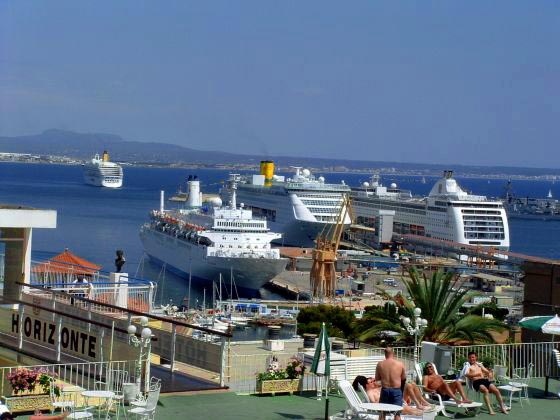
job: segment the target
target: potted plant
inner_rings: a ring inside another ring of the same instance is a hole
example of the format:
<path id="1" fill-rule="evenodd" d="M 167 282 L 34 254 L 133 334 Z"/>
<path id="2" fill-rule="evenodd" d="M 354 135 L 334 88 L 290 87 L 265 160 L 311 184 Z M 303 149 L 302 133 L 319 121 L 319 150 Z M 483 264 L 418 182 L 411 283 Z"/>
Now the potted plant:
<path id="1" fill-rule="evenodd" d="M 35 411 L 36 409 L 45 410 L 51 409 L 50 388 L 55 380 L 41 370 L 22 368 L 18 368 L 6 377 L 13 390 L 12 396 L 8 396 L 2 397 L 3 401 L 11 412 L 22 412 Z M 60 396 L 61 391 L 61 386 L 58 385 L 52 390 Z M 37 384 L 44 393 L 37 393 Z"/>
<path id="2" fill-rule="evenodd" d="M 298 357 L 292 357 L 284 369 L 280 369 L 277 358 L 274 355 L 269 365 L 268 369 L 264 372 L 257 374 L 257 392 L 262 394 L 269 393 L 273 395 L 280 392 L 288 392 L 291 394 L 299 389 L 301 380 L 305 371 L 305 367 L 302 360 Z"/>

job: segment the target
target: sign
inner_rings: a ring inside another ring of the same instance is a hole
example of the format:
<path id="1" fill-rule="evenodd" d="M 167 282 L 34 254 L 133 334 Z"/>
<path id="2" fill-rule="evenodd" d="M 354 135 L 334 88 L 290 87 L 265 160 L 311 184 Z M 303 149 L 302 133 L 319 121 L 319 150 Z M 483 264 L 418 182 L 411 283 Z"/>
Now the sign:
<path id="1" fill-rule="evenodd" d="M 24 314 L 21 320 L 19 313 L 12 313 L 11 328 L 11 332 L 19 335 L 21 326 L 24 339 L 34 341 L 49 346 L 53 346 L 57 344 L 60 336 L 60 345 L 63 352 L 73 353 L 79 356 L 95 359 L 98 354 L 98 340 L 96 335 L 93 335 L 71 326 L 62 326 L 60 331 L 58 331 L 58 324 L 54 322 L 36 318 L 35 316 Z"/>

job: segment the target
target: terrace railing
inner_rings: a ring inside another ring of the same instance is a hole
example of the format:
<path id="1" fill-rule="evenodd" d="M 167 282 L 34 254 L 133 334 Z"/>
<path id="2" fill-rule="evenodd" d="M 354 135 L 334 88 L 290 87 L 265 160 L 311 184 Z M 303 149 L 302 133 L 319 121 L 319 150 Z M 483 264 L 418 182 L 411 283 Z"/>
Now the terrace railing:
<path id="1" fill-rule="evenodd" d="M 118 370 L 125 370 L 131 375 L 130 382 L 134 382 L 136 378 L 134 377 L 136 361 L 115 361 L 107 362 L 92 362 L 61 364 L 47 364 L 23 366 L 4 367 L 0 367 L 0 395 L 7 396 L 12 394 L 12 387 L 8 379 L 9 375 L 19 369 L 23 368 L 40 372 L 53 377 L 57 383 L 67 386 L 77 386 L 87 390 L 93 390 L 99 387 L 99 382 L 105 382 L 107 371 Z"/>

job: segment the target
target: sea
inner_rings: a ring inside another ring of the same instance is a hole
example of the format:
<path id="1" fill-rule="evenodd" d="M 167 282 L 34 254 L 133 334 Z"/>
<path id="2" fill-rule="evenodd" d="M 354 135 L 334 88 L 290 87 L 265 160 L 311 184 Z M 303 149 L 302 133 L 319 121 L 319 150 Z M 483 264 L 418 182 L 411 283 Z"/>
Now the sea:
<path id="1" fill-rule="evenodd" d="M 187 295 L 188 282 L 152 263 L 144 255 L 139 236 L 139 227 L 147 221 L 149 211 L 159 207 L 160 190 L 165 191 L 167 199 L 175 194 L 179 188 L 186 189 L 186 180 L 189 175 L 198 175 L 203 192 L 216 193 L 228 175 L 227 170 L 162 168 L 124 166 L 124 186 L 118 190 L 84 185 L 81 166 L 46 164 L 0 163 L 0 204 L 14 204 L 57 211 L 57 229 L 37 229 L 33 231 L 32 258 L 40 262 L 60 253 L 66 248 L 80 257 L 103 266 L 105 272 L 113 271 L 116 250 L 124 250 L 126 261 L 124 270 L 134 276 L 158 281 L 158 292 L 156 303 L 170 303 L 181 304 Z M 560 221 L 510 220 L 511 250 L 531 255 L 560 259 Z M 531 180 L 527 181 L 513 181 L 513 191 L 517 196 L 546 197 L 550 189 L 554 197 L 560 197 L 560 183 Z M 466 178 L 456 178 L 464 188 L 476 194 L 498 197 L 504 196 L 506 180 Z M 386 185 L 393 183 L 418 195 L 427 195 L 437 178 L 425 177 L 426 182 L 415 176 L 382 175 L 382 182 Z M 365 174 L 335 173 L 315 173 L 316 176 L 324 176 L 328 182 L 343 182 L 352 186 L 361 184 L 370 178 Z M 191 306 L 201 305 L 203 301 L 210 302 L 212 294 L 212 286 L 207 284 L 193 284 L 191 288 Z M 167 201 L 165 207 L 170 208 L 178 204 Z M 272 294 L 262 297 L 275 298 L 279 297 Z"/>

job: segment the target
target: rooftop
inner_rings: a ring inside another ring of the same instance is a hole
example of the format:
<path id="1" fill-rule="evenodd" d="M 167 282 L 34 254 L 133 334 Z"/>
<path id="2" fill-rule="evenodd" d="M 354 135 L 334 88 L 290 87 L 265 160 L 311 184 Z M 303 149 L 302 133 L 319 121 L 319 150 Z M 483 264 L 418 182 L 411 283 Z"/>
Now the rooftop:
<path id="1" fill-rule="evenodd" d="M 306 393 L 302 395 L 283 395 L 269 396 L 239 395 L 229 392 L 219 393 L 196 394 L 190 395 L 165 395 L 160 398 L 160 404 L 156 413 L 156 419 L 175 418 L 202 418 L 206 417 L 226 419 L 244 419 L 251 418 L 267 420 L 271 419 L 324 419 L 325 400 L 317 401 L 315 393 Z M 551 420 L 559 418 L 560 400 L 532 399 L 530 405 L 524 402 L 522 407 L 514 400 L 512 409 L 507 420 L 524 420 L 528 419 Z M 329 404 L 330 409 L 328 414 L 332 415 L 345 409 L 347 404 L 342 396 L 331 395 Z M 544 385 L 544 379 L 534 379 L 531 383 L 530 395 L 538 395 L 543 393 Z M 483 420 L 504 417 L 500 412 L 495 416 L 491 416 L 483 409 L 477 419 Z M 559 392 L 560 382 L 551 379 L 549 388 L 553 391 Z M 458 412 L 457 419 L 466 417 Z M 440 415 L 439 419 L 446 418 Z"/>

